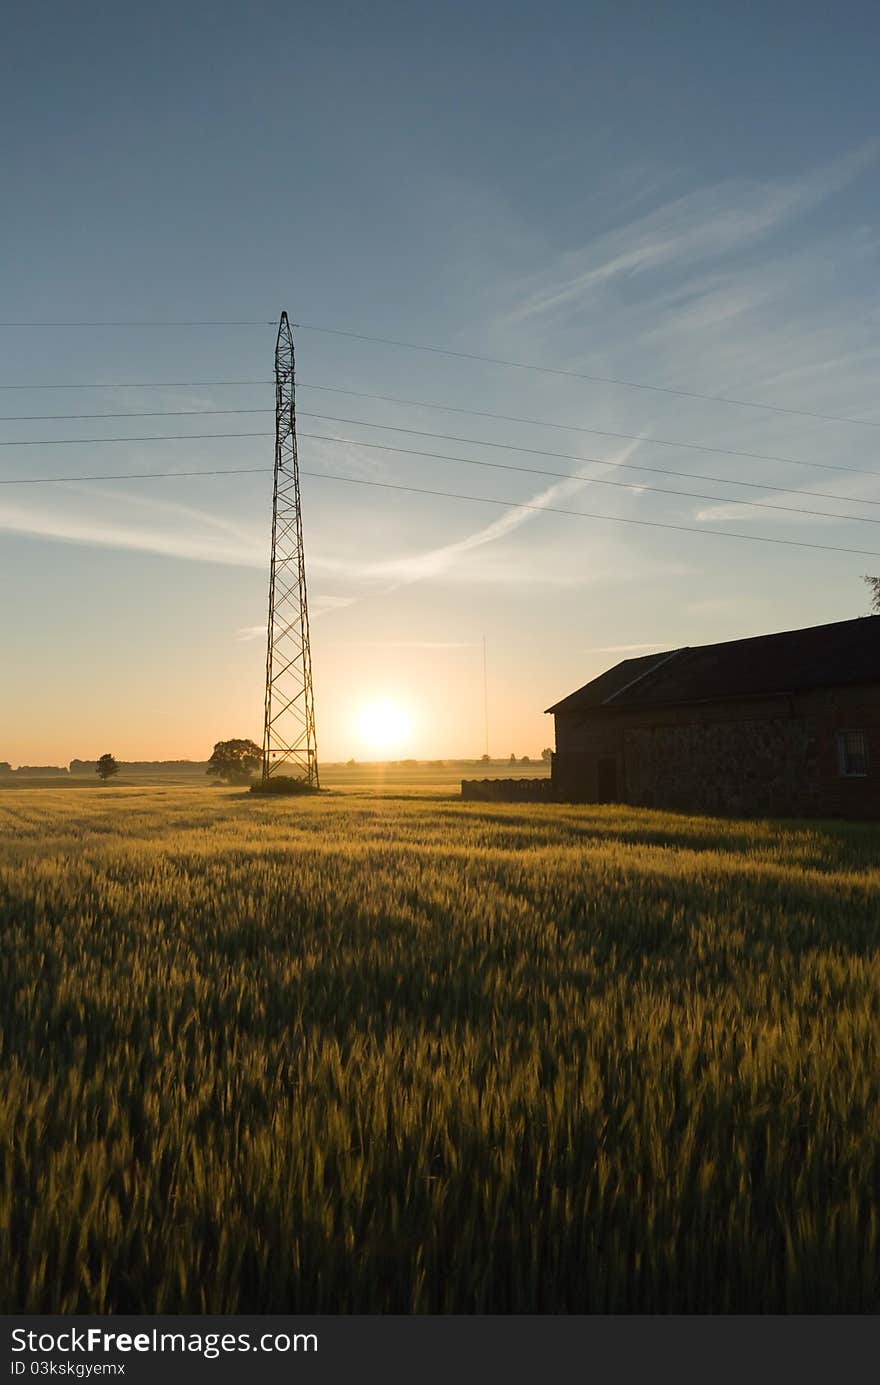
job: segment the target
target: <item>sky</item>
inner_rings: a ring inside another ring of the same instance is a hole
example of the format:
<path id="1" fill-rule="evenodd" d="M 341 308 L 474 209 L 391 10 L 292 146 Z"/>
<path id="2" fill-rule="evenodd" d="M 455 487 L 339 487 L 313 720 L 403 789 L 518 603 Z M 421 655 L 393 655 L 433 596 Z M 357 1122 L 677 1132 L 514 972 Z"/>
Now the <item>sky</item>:
<path id="1" fill-rule="evenodd" d="M 271 496 L 274 325 L 284 308 L 296 323 L 297 395 L 319 757 L 476 756 L 484 751 L 483 637 L 487 648 L 490 753 L 536 755 L 553 740 L 545 707 L 629 655 L 853 618 L 869 609 L 862 574 L 880 570 L 880 275 L 880 143 L 875 66 L 880 17 L 872 4 L 545 3 L 201 4 L 85 4 L 12 4 L 0 59 L 4 210 L 0 228 L 0 480 L 64 477 L 63 483 L 0 486 L 0 760 L 41 765 L 113 752 L 119 759 L 206 758 L 217 739 L 261 736 Z M 263 467 L 243 475 L 87 482 L 77 476 Z M 400 713 L 395 744 L 379 745 L 364 709 L 389 701 Z M 59 440 L 252 432 L 254 437 L 61 444 Z M 19 323 L 255 323 L 243 326 L 24 327 Z M 334 334 L 341 331 L 467 353 L 450 356 Z M 468 354 L 538 365 L 535 371 L 465 358 Z M 190 410 L 183 417 L 83 417 Z M 394 485 L 475 497 L 420 495 Z"/>

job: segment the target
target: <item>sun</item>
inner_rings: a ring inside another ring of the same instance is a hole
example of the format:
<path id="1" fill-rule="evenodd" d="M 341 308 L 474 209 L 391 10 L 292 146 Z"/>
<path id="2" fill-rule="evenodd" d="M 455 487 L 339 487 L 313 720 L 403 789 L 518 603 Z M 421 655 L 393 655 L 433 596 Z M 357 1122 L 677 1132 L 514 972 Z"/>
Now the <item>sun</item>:
<path id="1" fill-rule="evenodd" d="M 376 753 L 387 753 L 400 748 L 408 737 L 412 724 L 412 718 L 407 709 L 391 699 L 383 699 L 366 704 L 360 711 L 357 721 L 360 737 L 365 748 Z"/>

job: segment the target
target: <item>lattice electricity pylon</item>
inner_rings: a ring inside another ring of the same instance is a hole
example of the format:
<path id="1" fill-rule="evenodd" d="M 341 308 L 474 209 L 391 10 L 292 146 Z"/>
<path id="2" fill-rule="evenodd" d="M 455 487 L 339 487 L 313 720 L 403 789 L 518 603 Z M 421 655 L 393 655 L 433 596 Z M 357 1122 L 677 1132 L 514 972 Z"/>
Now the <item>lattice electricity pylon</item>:
<path id="1" fill-rule="evenodd" d="M 274 774 L 284 774 L 319 788 L 299 474 L 296 438 L 294 341 L 286 311 L 281 314 L 275 352 L 276 398 L 276 434 L 265 703 L 262 775 L 264 784 Z"/>

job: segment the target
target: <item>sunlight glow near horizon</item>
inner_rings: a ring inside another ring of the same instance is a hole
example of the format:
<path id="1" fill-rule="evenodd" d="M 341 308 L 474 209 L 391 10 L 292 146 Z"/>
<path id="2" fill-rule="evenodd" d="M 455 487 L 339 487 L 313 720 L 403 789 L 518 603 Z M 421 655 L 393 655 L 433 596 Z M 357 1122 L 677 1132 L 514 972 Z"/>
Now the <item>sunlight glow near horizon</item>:
<path id="1" fill-rule="evenodd" d="M 363 750 L 382 753 L 398 750 L 404 747 L 412 731 L 413 719 L 409 710 L 390 698 L 382 698 L 364 705 L 357 715 L 357 732 Z"/>

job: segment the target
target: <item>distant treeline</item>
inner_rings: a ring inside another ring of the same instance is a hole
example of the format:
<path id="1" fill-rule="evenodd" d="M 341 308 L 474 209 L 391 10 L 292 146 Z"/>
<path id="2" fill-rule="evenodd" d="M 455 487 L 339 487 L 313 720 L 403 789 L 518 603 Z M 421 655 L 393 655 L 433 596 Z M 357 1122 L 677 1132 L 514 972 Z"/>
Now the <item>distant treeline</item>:
<path id="1" fill-rule="evenodd" d="M 514 761 L 505 757 L 489 760 L 484 758 L 470 759 L 373 761 L 322 762 L 326 767 L 335 769 L 376 767 L 381 764 L 395 768 L 471 768 L 479 766 L 510 764 Z M 158 775 L 197 775 L 206 773 L 208 761 L 169 760 L 165 761 L 119 761 L 124 776 Z M 39 777 L 78 776 L 94 776 L 97 771 L 97 760 L 73 759 L 68 766 L 40 766 L 22 765 L 14 769 L 9 762 L 0 762 L 0 776 L 14 775 Z M 541 764 L 539 757 L 524 756 L 516 763 L 529 764 Z"/>
<path id="2" fill-rule="evenodd" d="M 124 774 L 154 774 L 205 773 L 207 761 L 174 760 L 162 761 L 135 761 L 119 760 Z M 71 775 L 95 774 L 97 770 L 97 760 L 83 760 L 75 759 L 70 762 L 69 771 Z"/>
<path id="3" fill-rule="evenodd" d="M 51 766 L 38 766 L 22 765 L 14 770 L 9 762 L 0 762 L 0 775 L 39 776 L 53 776 L 64 775 L 68 773 L 67 767 Z"/>
<path id="4" fill-rule="evenodd" d="M 97 760 L 82 760 L 76 759 L 71 761 L 69 766 L 42 766 L 22 765 L 14 769 L 9 762 L 0 762 L 0 776 L 19 776 L 48 777 L 90 775 L 95 775 L 97 771 Z M 196 774 L 205 772 L 207 761 L 199 762 L 183 760 L 155 761 L 120 762 L 126 773 L 134 775 L 145 774 L 172 774 L 189 773 Z"/>

